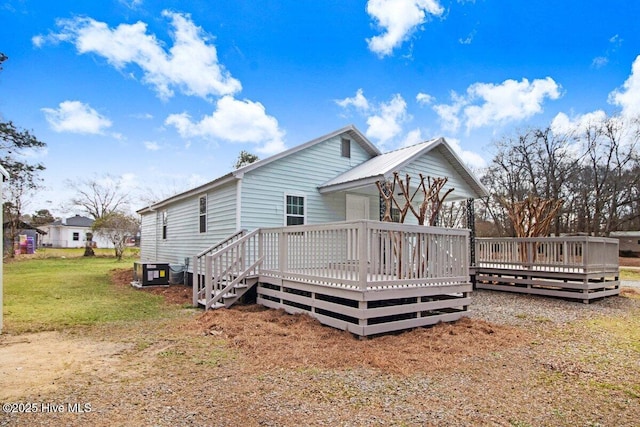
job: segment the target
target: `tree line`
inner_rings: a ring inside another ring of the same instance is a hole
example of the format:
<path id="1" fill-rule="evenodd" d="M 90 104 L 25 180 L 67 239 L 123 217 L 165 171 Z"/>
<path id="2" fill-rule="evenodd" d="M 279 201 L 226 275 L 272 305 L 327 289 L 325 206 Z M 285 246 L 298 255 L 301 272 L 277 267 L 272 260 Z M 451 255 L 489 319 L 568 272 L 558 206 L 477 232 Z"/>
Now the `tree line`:
<path id="1" fill-rule="evenodd" d="M 495 154 L 481 179 L 491 195 L 476 205 L 478 235 L 514 236 L 514 227 L 509 218 L 507 207 L 532 197 L 562 202 L 561 207 L 555 213 L 549 229 L 551 235 L 584 233 L 597 236 L 607 236 L 614 230 L 640 230 L 640 158 L 638 150 L 638 141 L 640 137 L 640 119 L 600 114 L 581 124 L 565 130 L 552 126 L 541 129 L 533 128 L 498 140 L 495 144 Z"/>

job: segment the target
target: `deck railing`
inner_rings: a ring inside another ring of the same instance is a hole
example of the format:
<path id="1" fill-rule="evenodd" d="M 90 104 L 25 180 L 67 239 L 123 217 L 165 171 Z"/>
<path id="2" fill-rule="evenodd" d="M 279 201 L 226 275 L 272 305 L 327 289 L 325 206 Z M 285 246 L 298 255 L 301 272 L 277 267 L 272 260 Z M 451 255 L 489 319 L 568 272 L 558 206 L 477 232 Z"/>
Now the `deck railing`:
<path id="1" fill-rule="evenodd" d="M 367 290 L 397 286 L 408 286 L 465 283 L 469 281 L 468 230 L 418 226 L 364 220 L 316 225 L 294 226 L 264 229 L 260 231 L 260 255 L 265 257 L 259 274 L 269 276 L 354 289 Z"/>
<path id="2" fill-rule="evenodd" d="M 519 238 L 476 238 L 476 267 L 568 272 L 588 273 L 593 272 L 618 271 L 618 240 L 610 238 L 586 236 L 569 236 L 565 237 Z"/>

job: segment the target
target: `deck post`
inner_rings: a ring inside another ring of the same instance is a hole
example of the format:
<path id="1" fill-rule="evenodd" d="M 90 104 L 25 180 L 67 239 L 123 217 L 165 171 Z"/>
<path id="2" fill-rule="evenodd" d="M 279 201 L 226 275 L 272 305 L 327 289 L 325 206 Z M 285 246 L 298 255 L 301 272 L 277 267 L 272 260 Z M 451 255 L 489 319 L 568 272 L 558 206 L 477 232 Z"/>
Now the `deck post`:
<path id="1" fill-rule="evenodd" d="M 213 265 L 212 261 L 213 255 L 205 255 L 205 294 L 204 298 L 205 302 L 205 310 L 209 309 L 209 302 L 212 298 L 213 288 L 213 284 L 212 269 Z"/>
<path id="2" fill-rule="evenodd" d="M 286 264 L 287 250 L 286 234 L 284 230 L 278 230 L 278 267 L 281 278 L 284 273 Z"/>
<path id="3" fill-rule="evenodd" d="M 198 272 L 198 257 L 194 255 L 193 259 L 192 270 L 193 270 L 192 283 L 192 290 L 193 296 L 192 303 L 194 307 L 198 307 L 198 296 L 199 292 L 200 280 Z M 188 271 L 185 271 L 185 274 L 188 274 Z"/>
<path id="4" fill-rule="evenodd" d="M 475 220 L 474 199 L 469 197 L 466 201 L 467 227 L 470 231 L 468 237 L 469 243 L 467 247 L 469 248 L 469 254 L 470 262 L 467 264 L 471 266 L 476 266 L 476 253 L 475 249 L 476 233 Z"/>
<path id="5" fill-rule="evenodd" d="M 366 221 L 361 221 L 358 225 L 358 247 L 359 269 L 359 277 L 358 277 L 360 289 L 362 290 L 366 290 L 367 284 L 367 278 L 368 267 L 367 269 L 368 258 L 367 253 L 368 255 L 368 234 L 369 230 L 368 225 Z"/>

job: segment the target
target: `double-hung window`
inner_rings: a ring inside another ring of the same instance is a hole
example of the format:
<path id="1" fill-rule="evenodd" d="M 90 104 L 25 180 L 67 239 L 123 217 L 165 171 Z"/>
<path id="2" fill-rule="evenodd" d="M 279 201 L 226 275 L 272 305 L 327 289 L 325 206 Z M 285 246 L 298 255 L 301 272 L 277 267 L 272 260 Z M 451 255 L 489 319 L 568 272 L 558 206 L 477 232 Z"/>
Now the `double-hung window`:
<path id="1" fill-rule="evenodd" d="M 305 224 L 305 197 L 297 195 L 291 195 L 287 194 L 285 197 L 285 223 L 287 226 L 294 225 L 301 225 Z"/>
<path id="2" fill-rule="evenodd" d="M 206 194 L 205 196 L 201 196 L 199 199 L 199 232 L 204 234 L 207 230 L 207 199 Z"/>
<path id="3" fill-rule="evenodd" d="M 167 239 L 167 229 L 168 219 L 168 215 L 166 210 L 165 210 L 161 212 L 162 218 L 162 239 L 165 240 Z"/>

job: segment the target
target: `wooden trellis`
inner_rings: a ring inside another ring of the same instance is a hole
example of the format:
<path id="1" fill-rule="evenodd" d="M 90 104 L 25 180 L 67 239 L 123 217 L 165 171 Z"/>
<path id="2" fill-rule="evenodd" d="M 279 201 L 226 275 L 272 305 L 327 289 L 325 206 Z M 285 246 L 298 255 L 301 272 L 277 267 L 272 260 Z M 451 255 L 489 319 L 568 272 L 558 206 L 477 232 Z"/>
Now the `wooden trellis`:
<path id="1" fill-rule="evenodd" d="M 393 222 L 392 211 L 394 204 L 399 213 L 399 222 L 403 224 L 409 211 L 416 217 L 419 225 L 425 225 L 436 226 L 438 215 L 445 199 L 454 189 L 450 188 L 443 195 L 439 195 L 449 178 L 433 178 L 419 174 L 420 182 L 412 193 L 410 188 L 411 176 L 407 173 L 403 181 L 398 173 L 394 171 L 393 180 L 381 181 L 376 183 L 379 192 L 384 205 L 384 211 L 382 221 Z M 428 257 L 428 249 L 421 246 L 420 242 L 417 242 L 412 251 L 412 257 L 409 261 L 418 265 L 418 269 L 421 274 L 426 270 L 426 261 Z M 394 251 L 397 255 L 402 253 L 402 236 L 393 234 Z M 422 201 L 416 206 L 414 199 L 422 192 Z M 402 270 L 402 258 L 398 256 L 398 271 Z M 399 193 L 396 194 L 396 187 L 399 187 Z M 395 196 L 401 196 L 400 200 Z"/>

